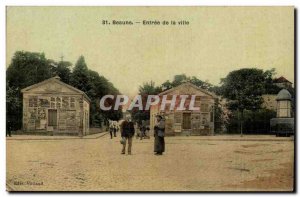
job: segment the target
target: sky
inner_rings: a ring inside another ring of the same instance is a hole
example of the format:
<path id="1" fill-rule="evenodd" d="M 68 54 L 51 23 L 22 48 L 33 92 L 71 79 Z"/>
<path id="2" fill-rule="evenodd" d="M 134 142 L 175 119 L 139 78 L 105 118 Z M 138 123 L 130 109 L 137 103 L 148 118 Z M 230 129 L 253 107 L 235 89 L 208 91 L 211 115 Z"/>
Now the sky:
<path id="1" fill-rule="evenodd" d="M 65 60 L 75 64 L 80 55 L 84 56 L 89 69 L 94 70 L 108 79 L 124 94 L 131 96 L 138 93 L 138 87 L 146 82 L 153 81 L 158 85 L 178 74 L 185 74 L 189 76 L 195 76 L 204 81 L 206 80 L 215 85 L 219 85 L 220 79 L 225 77 L 231 71 L 242 68 L 257 68 L 265 70 L 275 68 L 277 73 L 276 77 L 284 76 L 294 84 L 294 7 L 289 7 L 7 7 L 6 52 L 6 62 L 8 66 L 14 53 L 21 50 L 35 52 L 44 52 L 47 58 L 59 61 L 62 54 Z M 177 25 L 143 25 L 143 20 L 171 21 L 176 21 Z M 133 21 L 134 25 L 113 25 L 112 20 L 121 21 L 128 20 Z M 188 21 L 189 25 L 178 25 L 178 21 Z M 102 25 L 102 20 L 108 20 L 111 25 Z"/>

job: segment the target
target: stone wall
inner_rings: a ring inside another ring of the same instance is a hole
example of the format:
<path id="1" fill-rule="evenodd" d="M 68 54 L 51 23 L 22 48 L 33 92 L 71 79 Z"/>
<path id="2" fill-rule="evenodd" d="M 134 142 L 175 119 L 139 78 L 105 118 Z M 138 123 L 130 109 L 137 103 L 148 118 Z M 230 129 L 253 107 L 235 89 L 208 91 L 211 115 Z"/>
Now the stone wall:
<path id="1" fill-rule="evenodd" d="M 43 132 L 47 133 L 60 134 L 66 133 L 75 135 L 78 134 L 80 122 L 80 102 L 82 102 L 82 96 L 80 95 L 49 94 L 23 94 L 23 129 L 25 132 L 28 131 Z M 49 126 L 48 123 L 49 114 L 49 110 L 54 110 L 57 114 L 57 122 L 56 126 Z"/>
<path id="2" fill-rule="evenodd" d="M 176 106 L 174 111 L 167 108 L 163 111 L 160 110 L 160 104 L 151 107 L 150 116 L 150 124 L 152 129 L 155 123 L 155 114 L 161 114 L 165 116 L 166 130 L 166 135 L 214 135 L 214 105 L 215 101 L 214 97 L 196 88 L 189 84 L 185 84 L 169 90 L 164 94 L 160 95 L 161 101 L 163 95 L 168 95 L 167 100 L 171 100 L 173 95 L 192 95 L 196 95 L 194 106 L 201 109 L 197 111 L 192 111 L 186 110 L 184 111 L 176 110 Z M 187 98 L 185 104 L 187 110 L 190 102 L 190 98 Z M 178 96 L 176 102 L 177 107 L 180 102 L 179 96 Z M 188 120 L 188 125 L 183 119 Z M 186 125 L 183 126 L 184 121 Z"/>

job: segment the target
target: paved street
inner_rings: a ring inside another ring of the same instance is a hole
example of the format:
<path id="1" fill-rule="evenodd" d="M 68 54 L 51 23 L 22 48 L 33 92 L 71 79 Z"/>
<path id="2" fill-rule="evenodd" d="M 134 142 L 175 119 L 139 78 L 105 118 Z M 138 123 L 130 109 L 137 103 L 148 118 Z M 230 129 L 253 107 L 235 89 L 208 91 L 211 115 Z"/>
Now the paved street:
<path id="1" fill-rule="evenodd" d="M 216 136 L 182 137 L 166 137 L 166 153 L 162 156 L 154 156 L 153 151 L 153 138 L 143 140 L 133 139 L 133 155 L 121 155 L 121 145 L 119 136 L 111 140 L 108 134 L 94 138 L 78 139 L 68 139 L 60 140 L 43 138 L 27 140 L 19 136 L 7 140 L 7 184 L 8 190 L 65 191 L 151 191 L 240 191 L 251 190 L 274 191 L 292 191 L 293 179 L 294 142 L 292 138 L 277 138 L 273 136 Z"/>

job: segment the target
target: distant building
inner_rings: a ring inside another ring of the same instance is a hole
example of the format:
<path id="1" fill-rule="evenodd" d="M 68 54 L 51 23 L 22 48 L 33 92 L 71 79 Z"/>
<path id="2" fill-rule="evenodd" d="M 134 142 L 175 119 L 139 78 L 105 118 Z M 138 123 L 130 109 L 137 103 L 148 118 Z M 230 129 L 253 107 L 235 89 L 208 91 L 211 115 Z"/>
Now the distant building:
<path id="1" fill-rule="evenodd" d="M 292 87 L 292 83 L 282 76 L 278 78 L 273 80 L 273 83 L 279 87 L 281 88 L 285 88 L 287 89 Z"/>
<path id="2" fill-rule="evenodd" d="M 276 98 L 277 98 L 277 94 L 264 94 L 262 95 L 263 101 L 262 107 L 267 109 L 276 111 L 277 107 L 277 103 Z M 285 77 L 282 76 L 273 80 L 273 84 L 277 86 L 282 89 L 287 89 L 292 88 L 292 83 L 285 78 Z"/>
<path id="3" fill-rule="evenodd" d="M 62 82 L 58 76 L 46 80 L 23 89 L 22 88 L 23 98 L 23 131 L 26 132 L 39 134 L 56 135 L 64 134 L 81 136 L 89 134 L 89 130 L 90 100 L 85 93 L 69 85 Z"/>
<path id="4" fill-rule="evenodd" d="M 292 97 L 288 90 L 284 89 L 282 89 L 278 94 L 276 99 L 277 103 L 277 113 L 276 118 L 272 118 L 270 121 L 271 131 L 277 135 L 275 136 L 279 136 L 283 135 L 288 136 L 294 134 L 295 126 L 294 118 L 292 116 L 292 111 L 291 107 Z"/>
<path id="5" fill-rule="evenodd" d="M 166 129 L 166 135 L 214 135 L 214 107 L 216 96 L 213 94 L 190 83 L 187 82 L 171 89 L 165 91 L 159 94 L 161 100 L 164 95 L 167 95 L 168 100 L 172 100 L 171 99 L 173 95 L 189 95 L 196 95 L 195 103 L 194 107 L 200 107 L 200 110 L 196 111 L 184 110 L 176 110 L 176 107 L 173 111 L 168 104 L 166 110 L 162 111 L 160 103 L 150 107 L 150 128 L 153 129 L 156 119 L 157 114 L 163 115 L 165 119 Z M 189 105 L 189 100 L 187 100 L 185 105 Z"/>

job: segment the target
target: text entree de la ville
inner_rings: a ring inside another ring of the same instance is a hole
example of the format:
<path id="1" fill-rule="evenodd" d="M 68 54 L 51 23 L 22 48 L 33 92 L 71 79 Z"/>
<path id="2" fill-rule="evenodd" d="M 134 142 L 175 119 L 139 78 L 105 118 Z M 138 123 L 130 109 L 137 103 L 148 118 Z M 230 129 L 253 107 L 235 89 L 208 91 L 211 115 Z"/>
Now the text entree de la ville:
<path id="1" fill-rule="evenodd" d="M 101 23 L 103 25 L 146 25 L 151 26 L 164 25 L 179 25 L 177 26 L 189 25 L 190 23 L 189 21 L 185 20 L 143 20 L 139 21 L 127 20 L 102 20 Z"/>

